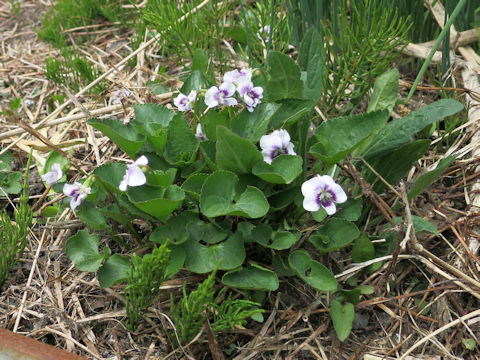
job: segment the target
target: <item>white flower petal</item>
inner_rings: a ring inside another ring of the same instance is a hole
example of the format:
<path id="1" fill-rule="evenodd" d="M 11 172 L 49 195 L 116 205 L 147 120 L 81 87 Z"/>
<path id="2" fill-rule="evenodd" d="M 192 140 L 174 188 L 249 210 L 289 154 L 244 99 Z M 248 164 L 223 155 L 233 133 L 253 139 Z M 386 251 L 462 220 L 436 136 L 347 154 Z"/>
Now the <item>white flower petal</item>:
<path id="1" fill-rule="evenodd" d="M 305 197 L 303 201 L 303 206 L 305 210 L 312 212 L 318 211 L 320 208 L 320 206 L 314 197 Z"/>
<path id="2" fill-rule="evenodd" d="M 322 178 L 324 182 L 328 187 L 332 187 L 336 185 L 337 185 L 333 179 L 328 175 L 323 175 Z"/>
<path id="3" fill-rule="evenodd" d="M 328 215 L 332 215 L 335 214 L 336 210 L 335 202 L 331 201 L 328 206 L 323 206 L 323 207 L 326 211 Z"/>
<path id="4" fill-rule="evenodd" d="M 264 161 L 269 164 L 271 164 L 273 160 L 271 156 L 271 152 L 269 151 L 264 151 L 266 150 L 262 151 L 262 154 L 264 158 Z"/>
<path id="5" fill-rule="evenodd" d="M 287 149 L 287 153 L 290 155 L 296 155 L 295 151 L 294 150 L 294 144 L 290 142 L 289 144 L 288 142 Z"/>
<path id="6" fill-rule="evenodd" d="M 343 203 L 347 201 L 347 196 L 345 192 L 341 186 L 337 184 L 336 184 L 333 186 L 329 187 L 329 190 L 333 192 L 335 196 L 335 200 L 333 200 L 337 203 Z"/>
<path id="7" fill-rule="evenodd" d="M 128 176 L 127 177 L 127 182 L 128 186 L 141 186 L 145 184 L 146 182 L 146 177 L 142 170 L 137 166 L 135 165 L 129 165 L 127 171 Z"/>
<path id="8" fill-rule="evenodd" d="M 228 97 L 223 99 L 223 103 L 227 106 L 234 106 L 238 104 L 236 103 L 238 103 L 236 99 Z"/>
<path id="9" fill-rule="evenodd" d="M 231 97 L 235 92 L 235 85 L 231 82 L 224 82 L 219 86 L 219 90 L 221 91 L 225 91 L 226 93 L 225 97 Z"/>
<path id="10" fill-rule="evenodd" d="M 318 175 L 304 182 L 301 187 L 302 194 L 306 197 L 316 197 L 320 191 L 318 191 L 322 189 L 326 186 L 320 175 Z"/>
<path id="11" fill-rule="evenodd" d="M 79 188 L 77 185 L 71 184 L 65 184 L 63 188 L 63 193 L 67 196 L 72 197 L 78 190 L 79 192 Z"/>
<path id="12" fill-rule="evenodd" d="M 205 94 L 205 103 L 208 107 L 212 108 L 217 106 L 219 105 L 219 101 L 218 97 L 219 93 L 219 89 L 216 87 L 214 86 L 207 90 L 207 91 Z"/>
<path id="13" fill-rule="evenodd" d="M 137 159 L 134 163 L 136 165 L 148 165 L 148 158 L 144 155 L 143 155 Z"/>
<path id="14" fill-rule="evenodd" d="M 128 180 L 127 174 L 125 174 L 119 186 L 119 190 L 121 191 L 125 191 L 127 190 Z"/>
<path id="15" fill-rule="evenodd" d="M 279 129 L 281 130 L 275 130 L 274 132 L 280 140 L 281 142 L 281 147 L 283 148 L 287 147 L 290 141 L 290 136 L 288 132 L 284 129 Z"/>
<path id="16" fill-rule="evenodd" d="M 63 173 L 61 167 L 59 163 L 54 163 L 52 166 L 51 170 L 55 173 L 57 178 L 56 180 L 59 180 L 63 175 Z"/>
<path id="17" fill-rule="evenodd" d="M 281 145 L 282 145 L 280 140 L 275 133 L 274 131 L 273 133 L 272 133 L 268 135 L 263 135 L 260 140 L 260 146 L 262 150 L 268 151 L 272 151 L 277 148 L 281 147 Z"/>

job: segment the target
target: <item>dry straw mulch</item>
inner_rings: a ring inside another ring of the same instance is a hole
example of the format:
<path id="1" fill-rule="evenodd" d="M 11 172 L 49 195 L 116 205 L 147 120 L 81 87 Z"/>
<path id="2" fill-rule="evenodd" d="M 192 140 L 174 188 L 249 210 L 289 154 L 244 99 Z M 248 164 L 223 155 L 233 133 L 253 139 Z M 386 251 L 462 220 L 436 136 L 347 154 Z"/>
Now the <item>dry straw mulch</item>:
<path id="1" fill-rule="evenodd" d="M 281 278 L 280 291 L 268 295 L 264 305 L 267 310 L 263 324 L 250 323 L 247 328 L 220 335 L 215 341 L 202 334 L 189 344 L 173 351 L 163 329 L 171 327 L 168 316 L 170 293 L 179 298 L 183 281 L 193 288 L 203 277 L 183 272 L 163 285 L 159 297 L 146 316 L 144 324 L 136 334 L 126 331 L 123 291 L 122 285 L 102 291 L 94 274 L 77 272 L 64 253 L 65 240 L 83 226 L 69 209 L 53 219 L 38 218 L 32 229 L 24 257 L 2 289 L 0 296 L 0 326 L 94 359 L 165 359 L 169 358 L 302 359 L 362 358 L 366 359 L 447 358 L 479 359 L 478 353 L 466 351 L 462 343 L 465 338 L 480 341 L 480 274 L 479 246 L 480 166 L 478 162 L 480 154 L 479 57 L 467 44 L 479 40 L 476 30 L 457 34 L 453 29 L 451 43 L 457 45 L 452 56 L 452 80 L 456 81 L 455 88 L 468 106 L 468 120 L 450 135 L 455 138 L 448 153 L 458 152 L 462 154 L 444 176 L 413 204 L 403 201 L 403 188 L 394 189 L 378 199 L 386 212 L 392 211 L 388 205 L 402 202 L 402 211 L 397 213 L 411 219 L 410 214 L 421 216 L 435 223 L 442 235 L 416 238 L 409 226 L 398 252 L 385 258 L 385 265 L 362 282 L 376 287 L 376 292 L 356 306 L 357 316 L 352 334 L 343 345 L 336 341 L 324 298 L 296 278 Z M 88 116 L 108 117 L 126 121 L 133 115 L 132 104 L 146 102 L 169 103 L 171 95 L 154 96 L 145 89 L 146 81 L 156 79 L 158 66 L 165 65 L 173 79 L 169 84 L 174 90 L 178 85 L 179 65 L 156 55 L 156 39 L 147 39 L 140 49 L 134 53 L 129 47 L 128 38 L 112 26 L 103 26 L 96 39 L 78 49 L 106 74 L 102 75 L 109 83 L 109 90 L 97 98 L 86 96 L 91 85 L 74 95 L 70 94 L 62 105 L 49 103 L 50 95 L 70 93 L 46 81 L 44 70 L 46 57 L 57 51 L 38 39 L 35 32 L 49 3 L 45 1 L 23 0 L 18 17 L 12 13 L 10 1 L 0 2 L 0 105 L 7 108 L 9 99 L 21 96 L 22 102 L 17 115 L 35 131 L 0 117 L 1 152 L 9 150 L 15 154 L 15 167 L 23 171 L 28 153 L 33 149 L 35 162 L 42 166 L 50 149 L 41 138 L 64 149 L 75 148 L 75 159 L 87 174 L 100 164 L 119 159 L 120 153 L 110 141 L 85 123 Z M 32 205 L 41 208 L 62 197 L 46 193 L 33 164 L 30 188 Z M 400 115 L 436 98 L 438 91 L 427 84 L 407 107 L 396 107 L 395 112 Z M 368 264 L 350 266 L 348 259 L 332 258 L 342 280 L 355 275 Z M 415 179 L 419 172 L 438 163 L 440 156 L 425 156 L 411 172 L 407 180 Z M 404 56 L 425 57 L 433 43 L 408 45 Z M 122 88 L 128 88 L 133 95 L 124 105 L 111 103 L 111 93 Z M 443 24 L 442 5 L 428 0 L 432 12 Z M 410 85 L 411 74 L 402 74 L 402 98 Z M 134 55 L 139 65 L 133 70 L 124 64 Z M 74 40 L 77 33 L 93 29 L 70 29 L 70 35 Z M 424 306 L 430 307 L 430 312 L 421 312 Z"/>

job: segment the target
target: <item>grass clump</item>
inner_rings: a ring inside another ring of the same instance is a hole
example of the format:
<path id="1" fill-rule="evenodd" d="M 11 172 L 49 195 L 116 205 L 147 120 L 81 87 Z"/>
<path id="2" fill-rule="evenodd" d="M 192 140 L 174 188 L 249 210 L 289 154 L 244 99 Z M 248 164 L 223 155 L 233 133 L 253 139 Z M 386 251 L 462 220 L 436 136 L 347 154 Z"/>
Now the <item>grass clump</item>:
<path id="1" fill-rule="evenodd" d="M 22 193 L 19 206 L 14 208 L 14 216 L 15 222 L 12 221 L 5 209 L 1 214 L 0 219 L 1 224 L 0 229 L 0 288 L 8 278 L 9 273 L 22 256 L 27 242 L 27 237 L 29 229 L 32 223 L 32 212 L 28 202 L 29 198 L 28 193 L 28 175 L 31 156 L 27 163 Z"/>
<path id="2" fill-rule="evenodd" d="M 226 299 L 222 299 L 227 288 L 220 290 L 216 297 L 214 289 L 216 269 L 203 282 L 199 284 L 198 288 L 187 295 L 185 282 L 183 286 L 183 298 L 176 304 L 172 293 L 171 296 L 171 316 L 176 328 L 176 333 L 178 340 L 185 344 L 192 340 L 200 330 L 206 320 L 209 320 L 212 332 L 216 333 L 227 330 L 231 330 L 238 326 L 244 325 L 249 317 L 264 311 L 258 308 L 260 304 L 244 299 L 232 299 L 231 293 Z"/>
<path id="3" fill-rule="evenodd" d="M 167 267 L 170 262 L 170 251 L 166 244 L 154 248 L 151 254 L 147 254 L 142 257 L 140 257 L 134 253 L 132 257 L 132 265 L 128 274 L 128 284 L 125 290 L 127 321 L 127 328 L 133 331 L 135 330 L 144 313 L 151 304 L 158 292 L 160 285 L 168 279 L 167 271 Z"/>

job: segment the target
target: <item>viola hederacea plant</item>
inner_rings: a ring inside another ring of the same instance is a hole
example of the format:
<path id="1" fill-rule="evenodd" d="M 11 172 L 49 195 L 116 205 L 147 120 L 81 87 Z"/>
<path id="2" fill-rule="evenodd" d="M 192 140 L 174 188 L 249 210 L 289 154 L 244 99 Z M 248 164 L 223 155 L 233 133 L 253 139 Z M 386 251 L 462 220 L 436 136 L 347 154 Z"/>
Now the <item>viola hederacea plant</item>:
<path id="1" fill-rule="evenodd" d="M 337 302 L 332 308 L 332 320 L 341 340 L 347 336 L 353 320 L 352 306 L 367 289 L 362 286 L 349 295 L 326 266 L 329 254 L 337 250 L 348 255 L 357 240 L 370 243 L 369 259 L 385 254 L 385 248 L 371 243 L 371 236 L 356 227 L 363 210 L 362 192 L 338 166 L 347 159 L 364 171 L 356 161 L 360 157 L 371 162 L 412 141 L 413 135 L 391 138 L 396 133 L 387 122 L 392 108 L 382 107 L 387 101 L 375 101 L 377 107 L 366 113 L 319 122 L 315 111 L 322 89 L 321 49 L 316 31 L 311 29 L 299 50 L 298 63 L 283 53 L 269 51 L 265 65 L 257 69 L 232 69 L 214 80 L 204 54 L 196 54 L 193 59 L 192 72 L 167 106 L 151 103 L 134 105 L 134 117 L 128 124 L 112 119 L 90 119 L 88 123 L 109 138 L 135 162 L 127 164 L 115 161 L 98 166 L 88 178 L 95 190 L 79 183 L 64 185 L 64 193 L 72 198 L 70 204 L 79 218 L 96 231 L 105 231 L 115 239 L 115 229 L 132 233 L 132 241 L 120 243 L 116 254 L 99 253 L 87 271 L 98 271 L 100 286 L 105 287 L 124 281 L 131 265 L 130 252 L 134 248 L 150 249 L 158 245 L 168 246 L 170 261 L 166 278 L 172 277 L 182 268 L 201 274 L 217 271 L 225 285 L 243 291 L 247 299 L 253 291 L 276 291 L 279 287 L 279 277 L 297 276 L 325 297 Z M 92 259 L 91 254 L 83 254 L 79 244 L 87 238 L 98 244 L 97 234 L 85 233 L 69 238 L 67 255 L 78 265 L 78 259 Z M 419 131 L 425 127 L 428 116 L 422 116 L 424 123 L 408 126 L 409 131 Z M 460 111 L 460 107 L 452 103 L 445 116 Z M 135 218 L 148 225 L 137 228 Z M 315 67 L 309 59 L 316 54 Z M 345 314 L 340 323 L 338 314 Z"/>

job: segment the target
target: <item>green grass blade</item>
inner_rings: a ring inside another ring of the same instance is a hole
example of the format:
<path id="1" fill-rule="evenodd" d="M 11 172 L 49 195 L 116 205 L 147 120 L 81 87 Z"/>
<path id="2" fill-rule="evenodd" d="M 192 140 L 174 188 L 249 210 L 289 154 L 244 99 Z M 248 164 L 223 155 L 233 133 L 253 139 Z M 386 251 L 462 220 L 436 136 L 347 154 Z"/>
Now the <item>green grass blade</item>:
<path id="1" fill-rule="evenodd" d="M 432 49 L 419 72 L 411 89 L 406 100 L 407 102 L 412 98 L 414 91 L 415 93 L 416 88 L 419 84 L 421 79 L 425 73 L 437 49 L 439 48 L 440 44 L 447 34 L 449 30 L 455 19 L 459 14 L 464 5 L 466 4 L 467 0 L 460 0 L 452 13 L 450 18 L 445 25 L 444 29 L 442 30 L 435 43 Z"/>

